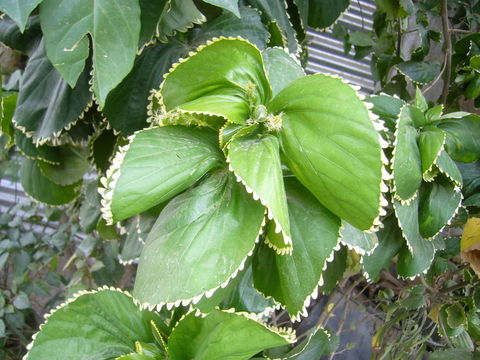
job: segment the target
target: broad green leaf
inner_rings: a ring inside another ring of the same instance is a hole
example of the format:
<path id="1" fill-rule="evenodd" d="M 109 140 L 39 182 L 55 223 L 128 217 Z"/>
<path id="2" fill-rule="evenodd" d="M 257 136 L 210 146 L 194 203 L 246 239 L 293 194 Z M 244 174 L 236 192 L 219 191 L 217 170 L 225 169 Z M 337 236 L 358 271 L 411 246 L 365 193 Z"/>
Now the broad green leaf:
<path id="1" fill-rule="evenodd" d="M 365 106 L 351 87 L 340 80 L 326 75 L 318 74 L 300 78 L 292 82 L 278 94 L 268 106 L 268 111 L 282 118 L 282 128 L 279 133 L 282 153 L 285 162 L 295 175 L 317 198 L 325 206 L 335 214 L 361 230 L 367 230 L 376 224 L 380 209 L 382 174 L 383 165 L 379 136 Z"/>
<path id="2" fill-rule="evenodd" d="M 5 13 L 16 22 L 22 33 L 24 32 L 27 21 L 30 14 L 43 0 L 3 0 L 0 4 L 0 11 Z"/>
<path id="3" fill-rule="evenodd" d="M 141 256 L 135 284 L 135 294 L 142 303 L 172 306 L 175 302 L 178 307 L 182 300 L 198 302 L 202 295 L 211 296 L 216 289 L 227 284 L 242 269 L 247 258 L 252 253 L 264 219 L 264 208 L 259 202 L 255 201 L 235 179 L 233 175 L 225 171 L 214 173 L 199 184 L 173 199 L 163 210 L 148 237 Z"/>
<path id="4" fill-rule="evenodd" d="M 28 62 L 23 75 L 14 116 L 17 127 L 32 135 L 35 141 L 48 139 L 56 135 L 63 129 L 76 122 L 91 100 L 91 95 L 88 90 L 88 71 L 84 71 L 73 90 L 54 68 L 46 56 L 42 40 Z"/>
<path id="5" fill-rule="evenodd" d="M 289 52 L 295 54 L 299 54 L 300 48 L 297 38 L 297 35 L 291 23 L 287 10 L 287 4 L 285 0 L 246 0 L 246 4 L 258 9 L 261 14 L 263 22 L 270 28 L 274 26 L 276 30 L 281 32 L 282 42 L 282 47 L 288 48 Z"/>
<path id="6" fill-rule="evenodd" d="M 102 174 L 106 172 L 110 165 L 111 158 L 115 151 L 115 146 L 118 138 L 115 135 L 113 130 L 104 129 L 101 133 L 96 136 L 92 138 L 89 144 L 89 158 L 91 162 L 97 171 Z"/>
<path id="7" fill-rule="evenodd" d="M 284 359 L 293 360 L 317 360 L 322 355 L 326 355 L 330 353 L 331 344 L 332 340 L 330 335 L 327 330 L 316 328 L 309 336 L 289 352 L 285 355 Z"/>
<path id="8" fill-rule="evenodd" d="M 382 95 L 373 96 L 366 99 L 365 101 L 373 104 L 372 112 L 377 115 L 380 119 L 384 121 L 386 126 L 392 133 L 395 132 L 395 128 L 398 117 L 402 108 L 405 104 L 404 100 L 391 96 L 382 94 Z"/>
<path id="9" fill-rule="evenodd" d="M 215 310 L 203 317 L 196 316 L 193 312 L 183 318 L 173 330 L 168 343 L 168 350 L 169 358 L 173 360 L 247 360 L 257 353 L 267 348 L 284 345 L 294 341 L 294 336 L 287 331 L 269 327 L 243 314 L 237 314 L 219 310 Z"/>
<path id="10" fill-rule="evenodd" d="M 351 0 L 294 0 L 298 8 L 304 25 L 317 29 L 324 29 L 329 27 L 337 21 L 340 16 L 347 8 Z"/>
<path id="11" fill-rule="evenodd" d="M 434 80 L 434 79 L 440 70 L 440 64 L 435 62 L 411 61 L 407 61 L 396 65 L 395 67 L 404 75 L 412 81 L 417 84 L 426 84 Z"/>
<path id="12" fill-rule="evenodd" d="M 62 205 L 70 202 L 78 196 L 81 185 L 81 181 L 67 186 L 63 186 L 56 184 L 43 175 L 36 160 L 24 159 L 20 172 L 20 178 L 23 189 L 29 195 L 38 201 L 55 206 Z"/>
<path id="13" fill-rule="evenodd" d="M 420 189 L 419 218 L 419 222 L 420 234 L 425 238 L 432 238 L 438 234 L 451 220 L 461 204 L 462 198 L 460 191 L 455 189 L 455 186 L 446 180 L 439 179 L 431 183 L 424 183 Z"/>
<path id="14" fill-rule="evenodd" d="M 129 223 L 126 228 L 126 234 L 119 257 L 120 261 L 127 264 L 139 258 L 147 237 L 157 218 L 146 213 L 139 214 L 130 219 Z"/>
<path id="15" fill-rule="evenodd" d="M 27 22 L 26 26 L 23 32 L 22 32 L 13 20 L 7 17 L 0 18 L 0 41 L 9 48 L 16 50 L 29 55 L 30 56 L 37 47 L 39 42 L 41 39 L 41 33 L 39 16 L 32 16 Z"/>
<path id="16" fill-rule="evenodd" d="M 35 160 L 39 160 L 53 164 L 59 165 L 61 160 L 61 155 L 58 147 L 53 147 L 46 145 L 42 145 L 36 146 L 31 138 L 29 138 L 19 130 L 15 129 L 14 133 L 15 143 L 17 147 L 25 157 Z"/>
<path id="17" fill-rule="evenodd" d="M 271 311 L 276 307 L 276 305 L 272 298 L 266 298 L 255 289 L 253 283 L 253 278 L 252 267 L 248 266 L 244 274 L 240 275 L 241 278 L 239 282 L 222 302 L 221 308 L 228 309 L 234 308 L 236 312 L 245 312 L 258 314 Z"/>
<path id="18" fill-rule="evenodd" d="M 215 37 L 220 37 L 239 36 L 247 40 L 258 47 L 260 50 L 265 49 L 269 36 L 268 32 L 261 20 L 259 12 L 255 9 L 247 7 L 241 7 L 240 10 L 241 19 L 232 13 L 227 12 L 208 22 L 195 32 L 191 43 L 195 46 L 204 44 L 209 40 Z"/>
<path id="19" fill-rule="evenodd" d="M 248 135 L 252 133 L 259 127 L 259 123 L 255 123 L 247 125 L 240 125 L 227 122 L 219 131 L 219 143 L 222 149 L 226 149 L 232 141 L 238 137 L 244 136 Z"/>
<path id="20" fill-rule="evenodd" d="M 173 197 L 193 184 L 202 177 L 205 173 L 221 164 L 223 156 L 218 148 L 215 132 L 207 129 L 190 128 L 175 126 L 168 126 L 144 130 L 136 134 L 127 147 L 126 153 L 122 154 L 125 150 L 120 150 L 113 162 L 113 172 L 107 180 L 107 192 L 103 195 L 106 199 L 111 196 L 111 210 L 114 221 L 119 221 L 146 210 Z M 110 189 L 113 173 L 120 172 L 118 180 L 114 181 L 115 185 Z M 111 191 L 111 195 L 106 194 Z"/>
<path id="21" fill-rule="evenodd" d="M 116 130 L 121 132 L 123 136 L 127 136 L 137 131 L 147 127 L 147 107 L 149 103 L 149 97 L 151 89 L 158 88 L 163 79 L 163 75 L 170 69 L 172 63 L 176 62 L 182 56 L 186 54 L 184 45 L 176 40 L 173 40 L 167 44 L 162 43 L 147 47 L 143 51 L 136 59 L 132 70 L 122 81 L 118 86 L 109 93 L 102 111 L 111 126 Z"/>
<path id="22" fill-rule="evenodd" d="M 461 175 L 460 171 L 455 163 L 448 154 L 447 152 L 442 150 L 436 160 L 435 164 L 441 173 L 445 174 L 445 176 L 457 186 L 461 187 L 463 183 L 462 175 Z"/>
<path id="23" fill-rule="evenodd" d="M 300 64 L 289 54 L 285 50 L 276 48 L 267 48 L 262 53 L 268 78 L 272 88 L 272 96 L 274 96 L 286 87 L 291 82 L 305 75 L 304 71 Z"/>
<path id="24" fill-rule="evenodd" d="M 60 185 L 70 185 L 79 181 L 81 181 L 86 172 L 88 171 L 89 165 L 87 158 L 87 149 L 83 147 L 64 145 L 58 148 L 58 152 L 61 158 L 59 165 L 43 162 L 38 162 L 38 165 L 43 175 L 45 176 L 53 182 Z"/>
<path id="25" fill-rule="evenodd" d="M 85 195 L 82 202 L 78 213 L 79 219 L 79 223 L 80 227 L 84 232 L 88 234 L 92 232 L 96 227 L 100 218 L 101 214 L 100 207 L 100 198 L 98 192 L 97 186 L 97 182 L 95 181 L 86 186 Z"/>
<path id="26" fill-rule="evenodd" d="M 233 171 L 238 180 L 244 184 L 247 192 L 251 193 L 255 200 L 259 200 L 267 209 L 268 218 L 273 220 L 275 224 L 274 232 L 282 238 L 277 248 L 286 248 L 291 247 L 292 242 L 291 238 L 289 218 L 279 151 L 279 146 L 278 139 L 271 135 L 260 137 L 256 135 L 235 138 L 230 144 L 227 161 L 231 170 Z"/>
<path id="27" fill-rule="evenodd" d="M 253 273 L 255 287 L 264 294 L 273 298 L 284 305 L 292 317 L 299 319 L 301 314 L 306 317 L 306 306 L 310 304 L 311 297 L 316 298 L 317 288 L 321 280 L 324 267 L 327 259 L 333 252 L 338 243 L 340 223 L 339 219 L 317 201 L 308 190 L 303 187 L 297 180 L 293 178 L 285 178 L 293 243 L 293 252 L 291 256 L 277 254 L 265 244 L 261 244 L 253 259 Z"/>
<path id="28" fill-rule="evenodd" d="M 442 120 L 438 126 L 447 133 L 446 148 L 447 151 L 453 160 L 464 162 L 472 162 L 476 160 L 480 157 L 480 116 L 472 114 L 470 116 L 459 119 L 450 119 Z"/>
<path id="29" fill-rule="evenodd" d="M 45 359 L 58 360 L 70 359 L 75 360 L 93 359 L 102 360 L 109 360 L 135 351 L 135 342 L 153 343 L 154 339 L 151 329 L 151 321 L 161 321 L 155 313 L 139 309 L 130 296 L 118 290 L 101 289 L 97 292 L 87 293 L 80 293 L 52 313 L 35 338 L 25 360 L 41 360 Z"/>
<path id="30" fill-rule="evenodd" d="M 426 126 L 420 133 L 418 137 L 418 147 L 420 152 L 422 168 L 422 175 L 430 171 L 443 148 L 445 142 L 446 136 L 444 132 L 440 129 L 436 127 L 432 126 Z"/>
<path id="31" fill-rule="evenodd" d="M 238 0 L 204 0 L 205 2 L 225 9 L 231 12 L 236 16 L 240 18 L 241 16 L 239 10 L 238 4 Z"/>
<path id="32" fill-rule="evenodd" d="M 407 105 L 402 108 L 397 121 L 394 155 L 393 160 L 393 177 L 395 193 L 396 197 L 404 201 L 409 201 L 416 193 L 422 181 L 422 172 L 421 155 L 417 143 L 417 131 L 414 126 L 413 119 L 414 108 Z"/>
<path id="33" fill-rule="evenodd" d="M 378 243 L 377 235 L 374 233 L 370 233 L 359 230 L 343 220 L 342 225 L 340 232 L 340 239 L 341 243 L 351 249 L 354 249 L 357 253 L 361 255 L 372 252 Z"/>
<path id="34" fill-rule="evenodd" d="M 418 209 L 419 205 L 419 198 L 418 196 L 407 205 L 402 205 L 399 201 L 394 201 L 394 207 L 399 225 L 402 230 L 406 243 L 400 251 L 397 267 L 398 274 L 404 278 L 411 278 L 419 275 L 428 270 L 434 258 L 435 250 L 433 243 L 422 238 L 419 228 L 419 213 Z"/>
<path id="35" fill-rule="evenodd" d="M 322 286 L 319 289 L 322 294 L 330 294 L 334 290 L 337 285 L 343 278 L 343 276 L 347 268 L 347 263 L 348 247 L 343 246 L 337 251 L 335 251 L 333 259 L 327 262 L 327 266 L 322 276 L 323 282 Z"/>
<path id="36" fill-rule="evenodd" d="M 168 42 L 168 36 L 173 36 L 177 31 L 184 32 L 196 24 L 202 24 L 206 19 L 204 15 L 197 8 L 193 0 L 170 0 L 167 11 L 163 14 L 157 26 L 157 36 L 162 41 Z"/>
<path id="37" fill-rule="evenodd" d="M 234 123 L 243 124 L 250 116 L 250 106 L 263 104 L 270 98 L 271 90 L 265 74 L 262 56 L 256 47 L 245 40 L 228 38 L 217 40 L 200 49 L 186 60 L 178 64 L 166 77 L 160 91 L 166 111 L 177 109 L 196 112 L 206 112 L 224 117 Z"/>
<path id="38" fill-rule="evenodd" d="M 72 88 L 76 83 L 85 66 L 85 61 L 89 55 L 89 38 L 91 39 L 93 51 L 93 89 L 99 104 L 103 106 L 108 94 L 129 72 L 133 65 L 139 39 L 140 29 L 140 7 L 138 1 L 122 0 L 43 0 L 41 7 L 40 16 L 42 28 L 45 38 L 45 45 L 49 59 Z"/>
<path id="39" fill-rule="evenodd" d="M 382 270 L 388 267 L 391 261 L 398 253 L 405 242 L 403 238 L 401 229 L 399 227 L 395 216 L 392 214 L 383 219 L 384 227 L 377 232 L 378 241 L 378 245 L 371 254 L 367 254 L 362 257 L 362 261 L 365 277 L 371 281 L 375 281 Z"/>

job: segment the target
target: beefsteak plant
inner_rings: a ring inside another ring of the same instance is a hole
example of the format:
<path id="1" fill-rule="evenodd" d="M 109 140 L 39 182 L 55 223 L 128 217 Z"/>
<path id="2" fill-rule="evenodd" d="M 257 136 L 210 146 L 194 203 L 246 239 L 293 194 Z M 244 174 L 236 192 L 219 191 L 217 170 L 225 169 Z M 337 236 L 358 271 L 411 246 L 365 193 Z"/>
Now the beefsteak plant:
<path id="1" fill-rule="evenodd" d="M 149 112 L 151 127 L 135 133 L 117 153 L 102 182 L 102 214 L 109 224 L 121 221 L 160 204 L 166 204 L 148 236 L 140 258 L 134 293 L 144 307 L 170 307 L 199 302 L 204 297 L 211 297 L 218 289 L 225 288 L 253 256 L 253 278 L 257 289 L 284 305 L 294 318 L 305 312 L 311 296 L 315 296 L 327 260 L 338 246 L 342 223 L 354 233 L 362 235 L 362 231 L 373 231 L 380 223 L 379 218 L 383 213 L 386 171 L 379 126 L 355 89 L 338 78 L 323 74 L 305 75 L 297 61 L 281 48 L 270 48 L 263 51 L 242 38 L 215 38 L 174 65 L 158 90 L 152 90 Z"/>

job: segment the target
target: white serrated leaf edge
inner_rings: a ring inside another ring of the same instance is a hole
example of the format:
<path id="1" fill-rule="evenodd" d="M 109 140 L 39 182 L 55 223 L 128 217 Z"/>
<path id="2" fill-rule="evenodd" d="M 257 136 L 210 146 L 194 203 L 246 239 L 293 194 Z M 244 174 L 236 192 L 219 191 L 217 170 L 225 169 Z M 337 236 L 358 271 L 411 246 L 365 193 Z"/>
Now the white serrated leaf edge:
<path id="1" fill-rule="evenodd" d="M 248 259 L 252 256 L 257 244 L 260 240 L 262 234 L 266 223 L 265 214 L 263 217 L 258 234 L 254 242 L 253 247 L 249 251 L 245 257 L 241 261 L 238 267 L 227 279 L 217 286 L 203 292 L 195 296 L 188 298 L 184 299 L 180 299 L 174 302 L 163 302 L 155 304 L 151 304 L 147 302 L 140 303 L 140 307 L 143 309 L 147 308 L 151 311 L 156 308 L 159 312 L 164 306 L 168 310 L 170 310 L 181 305 L 183 306 L 187 306 L 191 304 L 197 304 L 203 297 L 207 298 L 211 298 L 216 291 L 227 287 L 231 280 L 237 277 L 238 274 L 244 269 Z"/>
<path id="2" fill-rule="evenodd" d="M 38 335 L 42 330 L 44 326 L 48 323 L 49 318 L 59 310 L 74 302 L 80 297 L 85 295 L 98 293 L 104 291 L 112 291 L 121 293 L 127 296 L 132 299 L 133 304 L 137 306 L 141 310 L 139 306 L 139 302 L 128 292 L 114 287 L 104 286 L 94 290 L 83 290 L 76 293 L 71 297 L 64 302 L 52 309 L 49 313 L 45 314 L 44 318 L 44 322 L 40 325 L 39 330 L 32 336 L 31 341 L 27 346 L 27 353 L 24 355 L 23 360 L 28 360 L 29 353 L 33 346 L 34 346 L 35 340 Z"/>
<path id="3" fill-rule="evenodd" d="M 266 214 L 269 220 L 273 221 L 275 225 L 275 233 L 277 234 L 281 233 L 284 241 L 285 247 L 279 248 L 273 244 L 269 242 L 265 241 L 269 247 L 275 250 L 278 254 L 282 255 L 286 254 L 290 255 L 293 249 L 291 236 L 289 236 L 283 228 L 281 224 L 272 212 L 267 201 L 248 185 L 246 181 L 237 173 L 232 165 L 231 161 L 230 156 L 227 156 L 226 161 L 227 162 L 229 171 L 232 172 L 235 177 L 237 182 L 242 183 L 248 194 L 251 194 L 255 201 L 259 201 L 266 209 Z M 286 195 L 285 198 L 285 205 L 288 210 L 288 206 L 286 203 Z M 228 146 L 228 150 L 230 151 L 230 146 Z M 282 182 L 283 184 L 283 177 Z"/>
<path id="4" fill-rule="evenodd" d="M 392 186 L 391 193 L 393 194 L 393 198 L 398 201 L 403 205 L 407 205 L 418 196 L 419 190 L 416 191 L 410 198 L 406 199 L 402 199 L 397 193 L 397 188 L 395 180 L 394 173 L 395 172 L 394 167 L 396 155 L 398 136 L 400 117 L 403 111 L 406 107 L 411 105 L 406 104 L 402 106 L 398 115 L 395 127 L 394 140 L 393 147 L 391 164 L 392 168 L 392 175 L 391 179 Z"/>

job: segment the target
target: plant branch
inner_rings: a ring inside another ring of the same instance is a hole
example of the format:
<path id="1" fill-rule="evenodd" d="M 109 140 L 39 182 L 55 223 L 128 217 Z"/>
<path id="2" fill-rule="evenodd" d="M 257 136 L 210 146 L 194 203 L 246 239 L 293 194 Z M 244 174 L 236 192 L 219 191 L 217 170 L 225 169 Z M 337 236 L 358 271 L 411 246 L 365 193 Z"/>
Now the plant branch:
<path id="1" fill-rule="evenodd" d="M 448 9 L 447 0 L 441 0 L 442 30 L 446 48 L 445 51 L 445 64 L 444 81 L 441 99 L 442 104 L 446 105 L 449 88 L 451 75 L 451 64 L 452 50 L 451 35 L 449 26 Z"/>

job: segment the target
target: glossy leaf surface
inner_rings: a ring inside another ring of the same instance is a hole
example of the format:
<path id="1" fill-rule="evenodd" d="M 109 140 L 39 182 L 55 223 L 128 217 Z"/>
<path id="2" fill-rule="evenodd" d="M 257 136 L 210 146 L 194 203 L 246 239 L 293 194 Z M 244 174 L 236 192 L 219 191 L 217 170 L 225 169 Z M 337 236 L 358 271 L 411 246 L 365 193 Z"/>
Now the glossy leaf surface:
<path id="1" fill-rule="evenodd" d="M 246 41 L 238 39 L 221 39 L 211 43 L 207 46 L 199 49 L 196 53 L 183 62 L 179 63 L 165 79 L 160 92 L 167 112 L 176 108 L 187 111 L 206 112 L 222 116 L 233 122 L 242 124 L 250 117 L 249 98 L 252 104 L 264 103 L 269 99 L 271 92 L 264 70 L 263 60 L 258 49 Z"/>
<path id="2" fill-rule="evenodd" d="M 148 237 L 141 256 L 135 284 L 135 294 L 142 303 L 157 304 L 178 302 L 184 299 L 191 299 L 219 286 L 229 280 L 243 265 L 248 255 L 252 252 L 264 218 L 264 207 L 247 193 L 242 185 L 237 182 L 232 175 L 224 171 L 214 173 L 195 187 L 178 196 L 164 208 Z"/>
<path id="3" fill-rule="evenodd" d="M 321 203 L 338 216 L 362 230 L 370 229 L 379 213 L 380 203 L 380 187 L 382 175 L 381 149 L 378 136 L 365 106 L 352 88 L 340 80 L 324 75 L 318 74 L 303 77 L 294 81 L 281 91 L 268 106 L 269 111 L 275 114 L 282 114 L 282 128 L 280 132 L 281 147 L 285 162 L 295 175 L 317 198 Z"/>
<path id="4" fill-rule="evenodd" d="M 257 353 L 266 348 L 284 345 L 289 343 L 287 334 L 277 332 L 256 321 L 241 314 L 231 313 L 215 309 L 204 317 L 196 316 L 192 312 L 181 320 L 174 329 L 169 339 L 168 348 L 169 355 L 172 360 L 247 360 Z"/>
<path id="5" fill-rule="evenodd" d="M 107 94 L 126 76 L 132 67 L 136 53 L 140 31 L 140 8 L 138 1 L 120 0 L 44 0 L 41 7 L 41 23 L 46 42 L 47 53 L 54 66 L 71 86 L 75 85 L 85 66 L 85 60 L 89 55 L 89 36 L 91 37 L 93 54 L 93 88 L 100 105 L 104 105 Z"/>
<path id="6" fill-rule="evenodd" d="M 293 243 L 293 252 L 291 256 L 285 255 L 281 256 L 277 254 L 265 244 L 261 244 L 254 258 L 253 269 L 255 287 L 264 294 L 272 297 L 284 305 L 292 316 L 299 317 L 299 314 L 304 312 L 305 300 L 314 293 L 320 281 L 326 260 L 337 246 L 339 235 L 340 220 L 322 205 L 294 178 L 285 178 Z"/>
<path id="7" fill-rule="evenodd" d="M 285 247 L 291 244 L 291 239 L 289 218 L 279 151 L 279 143 L 276 137 L 269 135 L 263 137 L 253 136 L 238 137 L 232 141 L 229 147 L 229 154 L 227 160 L 231 169 L 234 173 L 244 184 L 247 190 L 267 208 L 268 217 L 275 222 L 275 232 L 283 237 L 280 247 Z"/>
<path id="8" fill-rule="evenodd" d="M 161 321 L 154 313 L 147 310 L 141 311 L 135 304 L 131 297 L 117 290 L 101 290 L 97 292 L 80 295 L 51 314 L 36 337 L 26 359 L 31 360 L 41 360 L 45 359 L 58 360 L 70 359 L 75 360 L 93 359 L 108 360 L 135 351 L 135 341 L 148 342 L 155 342 L 151 329 L 151 321 Z"/>
<path id="9" fill-rule="evenodd" d="M 208 171 L 221 164 L 223 156 L 218 148 L 215 134 L 207 129 L 190 128 L 175 126 L 148 129 L 138 133 L 131 142 L 119 169 L 120 175 L 113 190 L 111 206 L 114 221 L 118 221 L 141 212 L 169 199 L 193 184 Z"/>
<path id="10" fill-rule="evenodd" d="M 76 122 L 91 100 L 91 95 L 88 91 L 88 72 L 86 71 L 81 74 L 76 86 L 72 89 L 68 84 L 54 68 L 45 53 L 42 41 L 28 62 L 22 80 L 14 116 L 17 126 L 32 134 L 34 139 L 39 140 L 50 138 L 58 132 Z"/>
<path id="11" fill-rule="evenodd" d="M 295 0 L 295 2 L 298 7 L 304 25 L 317 29 L 324 29 L 329 27 L 336 22 L 336 21 L 347 8 L 351 0 Z"/>

